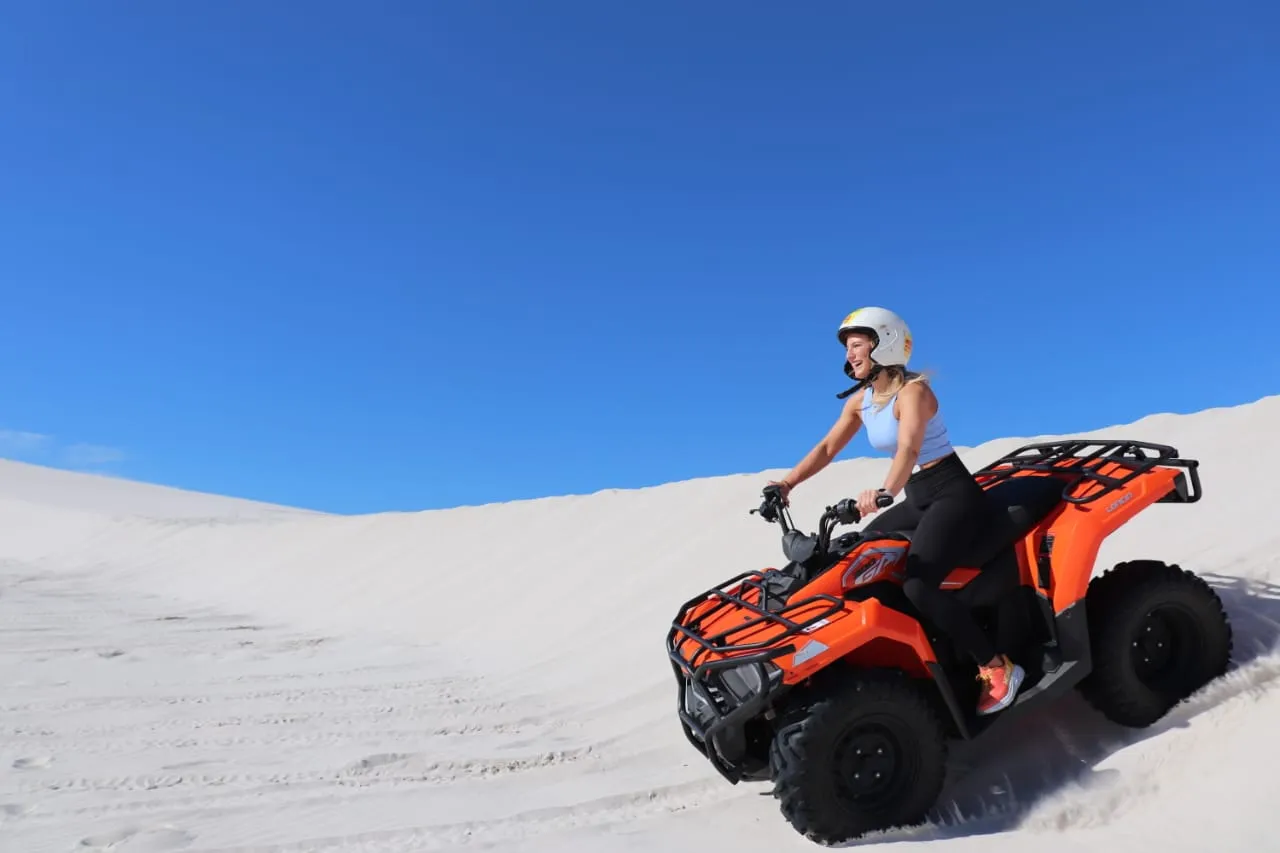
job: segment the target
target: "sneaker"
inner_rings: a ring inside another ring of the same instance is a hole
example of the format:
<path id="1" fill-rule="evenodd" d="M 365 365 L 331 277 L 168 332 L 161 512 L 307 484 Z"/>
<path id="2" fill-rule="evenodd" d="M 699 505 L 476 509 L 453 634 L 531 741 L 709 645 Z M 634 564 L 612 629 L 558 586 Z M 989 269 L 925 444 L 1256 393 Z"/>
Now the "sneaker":
<path id="1" fill-rule="evenodd" d="M 978 702 L 978 715 L 991 714 L 1007 708 L 1014 700 L 1025 675 L 1024 670 L 1012 662 L 1007 656 L 1003 656 L 1003 664 L 989 667 L 980 667 L 977 676 L 982 685 Z"/>

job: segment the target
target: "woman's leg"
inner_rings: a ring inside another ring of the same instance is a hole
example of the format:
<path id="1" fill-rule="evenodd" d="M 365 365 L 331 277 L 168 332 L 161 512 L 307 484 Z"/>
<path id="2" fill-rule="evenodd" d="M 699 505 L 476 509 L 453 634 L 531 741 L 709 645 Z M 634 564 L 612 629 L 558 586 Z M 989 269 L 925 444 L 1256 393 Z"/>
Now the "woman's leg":
<path id="1" fill-rule="evenodd" d="M 913 534 L 906 561 L 904 591 L 914 606 L 929 618 L 980 666 L 988 664 L 998 655 L 991 642 L 982 632 L 968 608 L 951 595 L 942 591 L 939 585 L 955 567 L 957 558 L 973 537 L 982 518 L 981 505 L 959 489 L 951 489 L 936 497 L 923 514 Z"/>
<path id="2" fill-rule="evenodd" d="M 951 638 L 963 652 L 968 653 L 979 666 L 979 677 L 984 683 L 979 699 L 979 713 L 986 714 L 1002 709 L 1011 703 L 1023 676 L 1022 670 L 1000 653 L 983 633 L 967 607 L 940 588 L 942 581 L 956 566 L 956 560 L 977 534 L 986 517 L 985 496 L 967 474 L 936 484 L 927 507 L 914 532 L 907 559 L 904 592 L 914 605 Z"/>

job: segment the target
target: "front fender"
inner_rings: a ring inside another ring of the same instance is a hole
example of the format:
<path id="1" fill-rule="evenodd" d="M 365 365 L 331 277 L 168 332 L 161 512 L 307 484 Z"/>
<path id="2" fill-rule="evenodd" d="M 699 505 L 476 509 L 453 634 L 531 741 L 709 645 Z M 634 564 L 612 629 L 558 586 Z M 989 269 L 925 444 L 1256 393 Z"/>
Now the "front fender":
<path id="1" fill-rule="evenodd" d="M 847 602 L 843 610 L 811 626 L 792 640 L 795 651 L 774 660 L 784 671 L 783 682 L 790 685 L 801 682 L 839 661 L 847 660 L 863 667 L 896 667 L 915 674 L 928 674 L 929 665 L 938 662 L 933 648 L 918 621 L 873 599 Z"/>

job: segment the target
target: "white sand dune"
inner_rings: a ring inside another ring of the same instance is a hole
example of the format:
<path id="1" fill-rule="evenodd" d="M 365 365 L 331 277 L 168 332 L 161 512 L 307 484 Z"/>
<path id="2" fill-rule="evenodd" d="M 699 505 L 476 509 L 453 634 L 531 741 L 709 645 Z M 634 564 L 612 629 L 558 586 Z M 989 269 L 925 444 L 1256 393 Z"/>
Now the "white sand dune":
<path id="1" fill-rule="evenodd" d="M 674 714 L 675 689 L 662 638 L 679 602 L 741 570 L 780 562 L 776 529 L 747 514 L 772 471 L 621 491 L 439 511 L 338 517 L 4 462 L 0 472 L 0 851 L 307 851 L 363 853 L 463 849 L 518 851 L 775 851 L 817 849 L 789 829 L 764 785 L 729 786 L 685 743 Z M 1103 849 L 1253 852 L 1271 848 L 1272 769 L 1280 765 L 1280 535 L 1274 486 L 1280 479 L 1280 396 L 1186 416 L 1161 415 L 1094 433 L 1166 442 L 1201 460 L 1205 498 L 1193 506 L 1157 506 L 1105 544 L 1098 569 L 1128 556 L 1173 560 L 1210 578 L 1224 598 L 1236 629 L 1236 668 L 1152 730 L 1135 734 L 1109 724 L 1075 698 L 1015 722 L 997 754 L 963 750 L 934 825 L 873 840 L 898 849 L 1083 851 Z M 886 461 L 857 459 L 834 465 L 794 495 L 795 516 L 808 529 L 825 504 L 880 481 Z M 963 452 L 978 465 L 1024 440 L 1006 439 Z"/>

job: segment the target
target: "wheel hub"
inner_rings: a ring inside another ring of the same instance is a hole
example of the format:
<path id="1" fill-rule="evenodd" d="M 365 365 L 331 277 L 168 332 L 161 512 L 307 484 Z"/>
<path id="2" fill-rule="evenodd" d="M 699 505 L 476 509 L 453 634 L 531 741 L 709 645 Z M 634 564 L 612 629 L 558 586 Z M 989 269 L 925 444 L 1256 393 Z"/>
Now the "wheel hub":
<path id="1" fill-rule="evenodd" d="M 1180 607 L 1171 605 L 1154 608 L 1145 614 L 1131 640 L 1131 660 L 1136 676 L 1152 689 L 1172 695 L 1177 695 L 1189 677 L 1185 665 L 1189 655 L 1193 655 L 1199 642 L 1191 616 Z"/>
<path id="2" fill-rule="evenodd" d="M 1167 618 L 1159 612 L 1152 612 L 1147 614 L 1140 624 L 1136 638 L 1132 642 L 1133 656 L 1135 667 L 1143 678 L 1153 677 L 1161 672 L 1168 664 L 1174 655 L 1174 633 L 1171 629 Z"/>
<path id="3" fill-rule="evenodd" d="M 841 746 L 837 761 L 841 785 L 845 788 L 849 796 L 857 800 L 880 799 L 888 795 L 895 786 L 901 767 L 902 756 L 896 741 L 889 732 L 879 726 L 869 725 L 852 732 Z"/>

